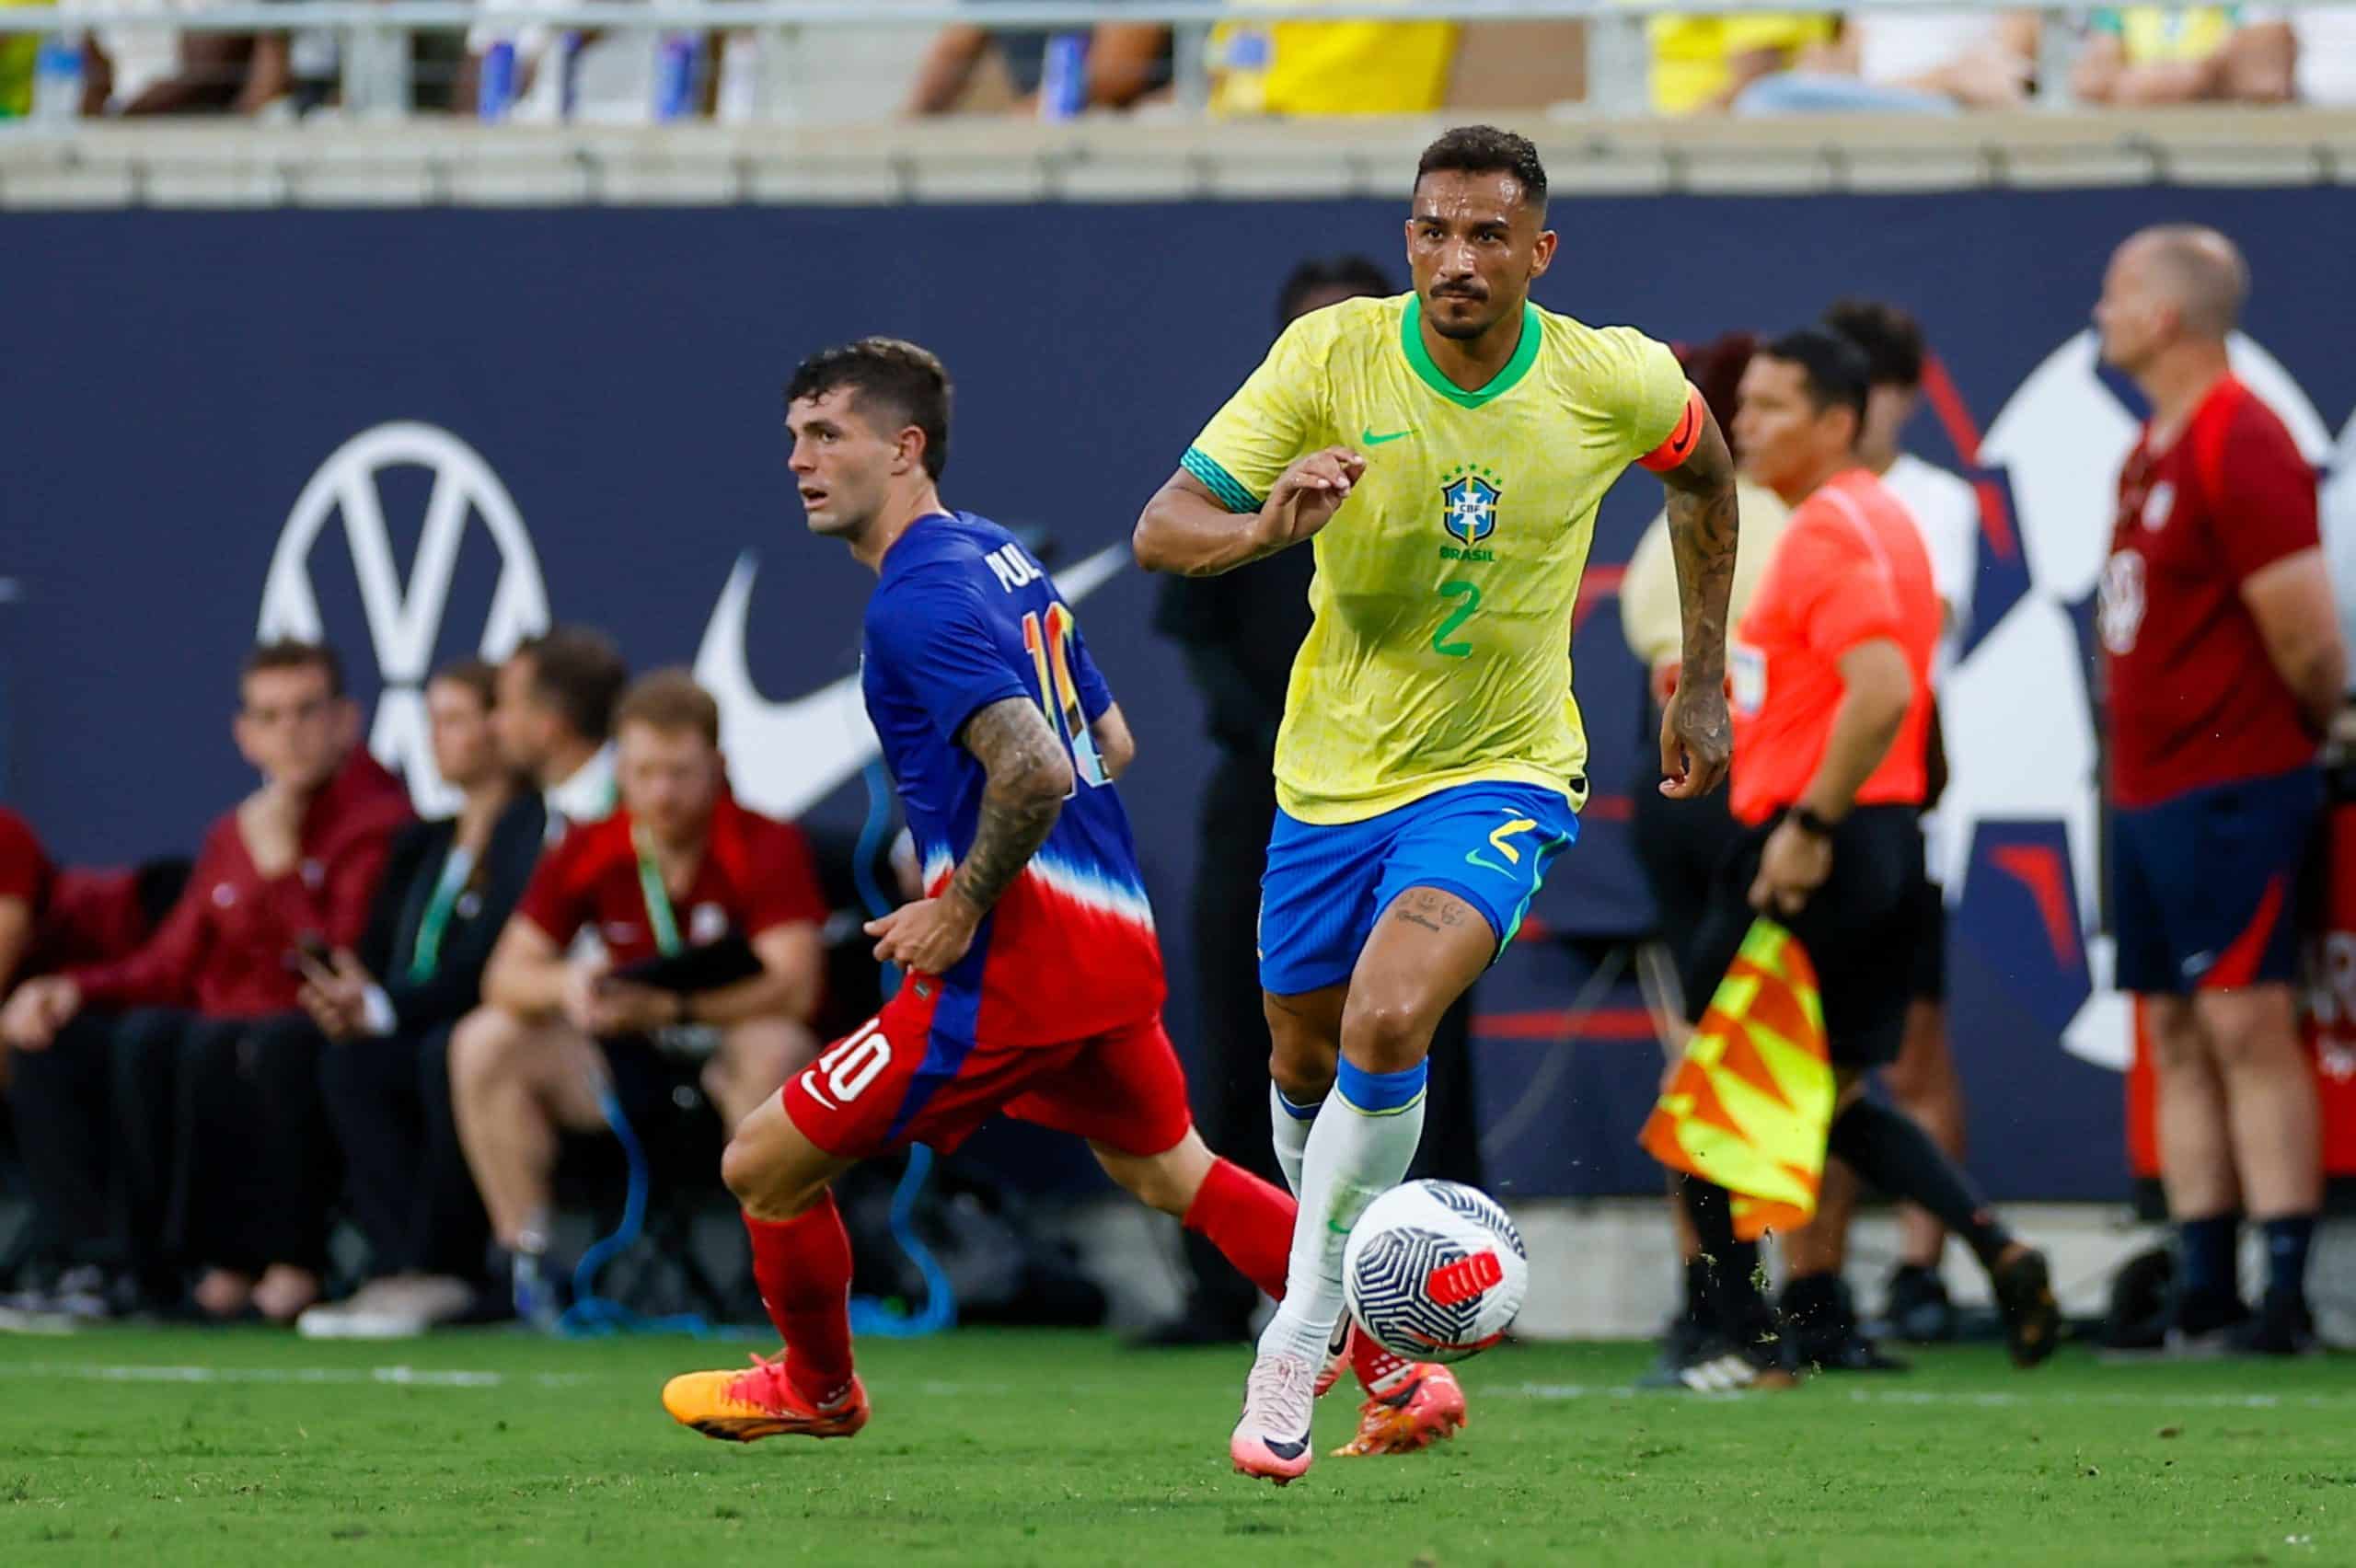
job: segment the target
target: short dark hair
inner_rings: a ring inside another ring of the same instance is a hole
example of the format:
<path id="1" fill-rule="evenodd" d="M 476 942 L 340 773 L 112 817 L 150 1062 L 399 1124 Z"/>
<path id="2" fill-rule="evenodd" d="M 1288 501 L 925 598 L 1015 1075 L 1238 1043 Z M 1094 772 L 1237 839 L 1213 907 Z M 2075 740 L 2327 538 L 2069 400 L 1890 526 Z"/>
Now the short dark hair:
<path id="1" fill-rule="evenodd" d="M 1837 407 L 1852 410 L 1862 429 L 1871 381 L 1869 363 L 1864 350 L 1844 337 L 1822 327 L 1809 327 L 1788 332 L 1773 340 L 1759 352 L 1762 357 L 1797 365 L 1803 373 L 1804 385 L 1812 406 L 1819 413 Z"/>
<path id="2" fill-rule="evenodd" d="M 599 630 L 580 625 L 560 625 L 519 643 L 511 656 L 530 660 L 531 687 L 536 698 L 558 713 L 583 740 L 601 744 L 610 734 L 615 706 L 629 679 L 628 665 L 614 642 Z"/>
<path id="3" fill-rule="evenodd" d="M 1821 324 L 1858 345 L 1867 359 L 1871 384 L 1913 389 L 1921 385 L 1926 353 L 1921 325 L 1910 312 L 1892 303 L 1852 296 L 1836 302 L 1824 312 Z"/>
<path id="4" fill-rule="evenodd" d="M 293 638 L 281 638 L 253 646 L 244 657 L 239 669 L 240 697 L 246 678 L 265 671 L 315 668 L 325 675 L 331 698 L 345 696 L 343 669 L 339 654 L 326 643 Z"/>
<path id="5" fill-rule="evenodd" d="M 1525 202 L 1542 213 L 1547 202 L 1548 179 L 1535 145 L 1522 135 L 1488 125 L 1457 126 L 1446 132 L 1426 147 L 1417 165 L 1415 185 L 1419 188 L 1424 178 L 1435 172 L 1507 173 L 1520 185 Z"/>
<path id="6" fill-rule="evenodd" d="M 472 694 L 486 711 L 495 709 L 497 702 L 496 668 L 481 657 L 468 655 L 450 661 L 432 672 L 427 684 L 445 683 L 460 686 Z"/>
<path id="7" fill-rule="evenodd" d="M 1300 314 L 1302 302 L 1319 293 L 1340 291 L 1355 295 L 1387 296 L 1396 292 L 1387 272 L 1376 261 L 1359 253 L 1308 258 L 1299 262 L 1284 282 L 1277 297 L 1276 324 L 1280 330 Z"/>
<path id="8" fill-rule="evenodd" d="M 1759 352 L 1761 340 L 1755 332 L 1737 329 L 1703 342 L 1676 345 L 1675 352 L 1689 382 L 1702 394 L 1705 403 L 1723 431 L 1731 433 L 1738 406 L 1739 382 L 1752 357 Z"/>
<path id="9" fill-rule="evenodd" d="M 925 436 L 924 468 L 936 482 L 941 477 L 947 458 L 953 389 L 948 374 L 939 357 L 913 342 L 884 337 L 872 337 L 815 352 L 800 363 L 786 386 L 784 400 L 789 409 L 793 403 L 848 386 L 861 408 L 878 403 L 887 409 L 895 429 L 914 425 Z"/>
<path id="10" fill-rule="evenodd" d="M 616 730 L 635 722 L 665 733 L 696 732 L 716 749 L 719 745 L 720 718 L 717 701 L 699 685 L 688 669 L 675 667 L 653 671 L 632 683 L 621 698 L 614 715 Z"/>

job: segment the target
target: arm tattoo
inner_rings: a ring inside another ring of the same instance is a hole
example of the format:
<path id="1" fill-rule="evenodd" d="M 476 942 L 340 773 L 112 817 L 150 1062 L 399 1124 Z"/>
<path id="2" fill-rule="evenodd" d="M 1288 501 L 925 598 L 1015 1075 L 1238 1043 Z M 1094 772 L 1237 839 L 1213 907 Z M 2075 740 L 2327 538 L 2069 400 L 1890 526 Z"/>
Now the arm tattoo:
<path id="1" fill-rule="evenodd" d="M 951 886 L 978 909 L 989 910 L 1044 842 L 1059 815 L 1063 796 L 1069 784 L 1069 759 L 1036 703 L 1026 698 L 1009 698 L 985 706 L 970 717 L 961 730 L 960 742 L 981 761 L 987 775 L 974 842 L 954 873 Z"/>
<path id="2" fill-rule="evenodd" d="M 1685 464 L 1663 477 L 1668 490 L 1667 516 L 1680 589 L 1686 677 L 1712 681 L 1722 680 L 1730 594 L 1735 566 L 1738 525 L 1733 463 L 1725 441 L 1713 420 L 1704 429 L 1700 444 Z"/>

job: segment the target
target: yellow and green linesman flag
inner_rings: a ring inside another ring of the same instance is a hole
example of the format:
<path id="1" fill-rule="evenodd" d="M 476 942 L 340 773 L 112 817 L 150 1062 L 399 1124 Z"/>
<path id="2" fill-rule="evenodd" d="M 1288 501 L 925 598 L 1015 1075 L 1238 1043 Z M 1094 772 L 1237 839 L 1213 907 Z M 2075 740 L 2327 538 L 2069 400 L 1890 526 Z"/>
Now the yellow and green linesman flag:
<path id="1" fill-rule="evenodd" d="M 1835 1094 L 1817 977 L 1802 944 L 1781 925 L 1763 917 L 1755 921 L 1640 1135 L 1640 1144 L 1664 1165 L 1710 1180 L 1730 1191 L 1737 1235 L 1744 1240 L 1806 1223 L 1817 1205 Z"/>

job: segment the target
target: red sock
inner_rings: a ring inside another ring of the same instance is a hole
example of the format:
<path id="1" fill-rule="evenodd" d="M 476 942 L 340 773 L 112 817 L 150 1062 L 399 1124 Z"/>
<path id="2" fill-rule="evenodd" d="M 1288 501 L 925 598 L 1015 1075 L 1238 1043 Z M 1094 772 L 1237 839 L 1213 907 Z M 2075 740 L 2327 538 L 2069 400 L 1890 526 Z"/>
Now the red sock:
<path id="1" fill-rule="evenodd" d="M 1352 1366 L 1358 1381 L 1369 1394 L 1383 1393 L 1411 1368 L 1411 1363 L 1377 1343 L 1370 1335 L 1361 1331 L 1355 1335 L 1352 1345 Z"/>
<path id="2" fill-rule="evenodd" d="M 848 1389 L 853 1367 L 847 1307 L 853 1267 L 849 1239 L 830 1193 L 805 1213 L 783 1222 L 770 1222 L 746 1213 L 744 1218 L 752 1246 L 756 1279 L 766 1309 L 786 1346 L 786 1377 L 797 1394 L 821 1407 L 837 1402 Z"/>
<path id="3" fill-rule="evenodd" d="M 1184 1217 L 1184 1227 L 1207 1238 L 1242 1274 L 1273 1297 L 1281 1298 L 1285 1291 L 1289 1250 L 1297 1205 L 1292 1196 L 1225 1159 L 1216 1159 Z"/>

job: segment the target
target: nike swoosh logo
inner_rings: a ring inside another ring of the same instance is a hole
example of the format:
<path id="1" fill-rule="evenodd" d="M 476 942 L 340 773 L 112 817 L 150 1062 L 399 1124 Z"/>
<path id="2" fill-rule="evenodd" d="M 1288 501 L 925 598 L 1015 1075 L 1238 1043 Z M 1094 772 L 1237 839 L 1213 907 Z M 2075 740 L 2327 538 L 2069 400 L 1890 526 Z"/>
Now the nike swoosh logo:
<path id="1" fill-rule="evenodd" d="M 1467 853 L 1465 858 L 1468 863 L 1495 871 L 1510 878 L 1516 875 L 1514 871 L 1487 859 L 1477 849 Z"/>
<path id="2" fill-rule="evenodd" d="M 1264 1444 L 1270 1453 L 1278 1458 L 1288 1462 L 1299 1457 L 1308 1447 L 1308 1437 L 1296 1441 L 1284 1441 L 1264 1438 Z"/>
<path id="3" fill-rule="evenodd" d="M 732 789 L 739 801 L 764 814 L 792 821 L 830 794 L 880 753 L 880 744 L 865 712 L 860 675 L 855 672 L 816 690 L 781 702 L 764 698 L 750 674 L 745 651 L 750 599 L 757 571 L 757 556 L 748 550 L 738 558 L 708 624 L 694 663 L 695 677 L 719 704 Z M 1054 575 L 1055 583 L 1067 603 L 1077 604 L 1119 571 L 1129 555 L 1126 545 L 1111 546 Z"/>
<path id="4" fill-rule="evenodd" d="M 1401 440 L 1416 433 L 1413 429 L 1384 434 L 1378 434 L 1369 429 L 1362 430 L 1361 442 L 1363 445 L 1375 446 Z"/>

